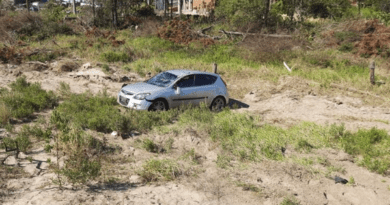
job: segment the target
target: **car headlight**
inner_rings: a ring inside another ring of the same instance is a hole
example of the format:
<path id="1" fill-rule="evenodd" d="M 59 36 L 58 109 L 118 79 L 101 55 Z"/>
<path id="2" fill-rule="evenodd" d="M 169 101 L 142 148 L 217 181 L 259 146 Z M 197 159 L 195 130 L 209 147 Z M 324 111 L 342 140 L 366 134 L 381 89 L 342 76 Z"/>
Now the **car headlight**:
<path id="1" fill-rule="evenodd" d="M 149 97 L 150 93 L 141 93 L 136 95 L 135 94 L 134 99 L 140 100 L 144 100 L 148 95 Z"/>

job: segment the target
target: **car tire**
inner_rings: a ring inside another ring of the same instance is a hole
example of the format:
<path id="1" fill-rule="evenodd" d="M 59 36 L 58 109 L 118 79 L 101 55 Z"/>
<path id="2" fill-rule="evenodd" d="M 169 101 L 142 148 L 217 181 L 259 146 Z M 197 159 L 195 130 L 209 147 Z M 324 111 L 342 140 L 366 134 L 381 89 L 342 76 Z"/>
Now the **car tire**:
<path id="1" fill-rule="evenodd" d="M 162 100 L 158 100 L 154 101 L 151 105 L 150 104 L 149 111 L 163 111 L 167 110 L 167 106 L 166 102 L 165 102 Z"/>
<path id="2" fill-rule="evenodd" d="M 219 112 L 220 111 L 224 108 L 226 104 L 224 98 L 220 96 L 219 96 L 215 98 L 212 102 L 210 106 L 210 110 L 213 111 Z"/>

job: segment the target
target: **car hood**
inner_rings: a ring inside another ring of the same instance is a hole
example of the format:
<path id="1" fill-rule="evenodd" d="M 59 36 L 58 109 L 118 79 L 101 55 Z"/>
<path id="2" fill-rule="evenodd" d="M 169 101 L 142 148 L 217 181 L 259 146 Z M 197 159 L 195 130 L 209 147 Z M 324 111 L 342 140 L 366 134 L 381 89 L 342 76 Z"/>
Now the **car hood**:
<path id="1" fill-rule="evenodd" d="M 122 88 L 122 90 L 124 90 L 130 92 L 134 94 L 141 93 L 153 93 L 161 90 L 165 88 L 164 87 L 160 87 L 155 85 L 153 85 L 143 82 L 138 82 L 140 83 L 130 84 Z"/>

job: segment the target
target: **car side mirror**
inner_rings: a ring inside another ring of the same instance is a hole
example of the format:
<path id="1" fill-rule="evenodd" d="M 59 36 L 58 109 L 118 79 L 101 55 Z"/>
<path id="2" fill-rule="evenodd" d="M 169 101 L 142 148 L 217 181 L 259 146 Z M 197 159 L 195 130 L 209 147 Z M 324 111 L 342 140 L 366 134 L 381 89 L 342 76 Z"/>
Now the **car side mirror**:
<path id="1" fill-rule="evenodd" d="M 124 84 L 123 83 L 122 88 L 128 85 L 129 84 Z"/>
<path id="2" fill-rule="evenodd" d="M 177 95 L 178 95 L 182 92 L 181 91 L 180 87 L 176 86 L 175 93 Z"/>

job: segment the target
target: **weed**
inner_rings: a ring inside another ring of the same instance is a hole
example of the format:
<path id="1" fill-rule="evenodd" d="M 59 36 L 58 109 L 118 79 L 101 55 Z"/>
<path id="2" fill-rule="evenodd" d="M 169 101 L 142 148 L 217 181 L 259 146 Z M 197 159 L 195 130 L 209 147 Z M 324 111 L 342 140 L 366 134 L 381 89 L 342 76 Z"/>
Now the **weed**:
<path id="1" fill-rule="evenodd" d="M 146 149 L 148 152 L 152 152 L 155 153 L 159 152 L 159 148 L 157 144 L 155 144 L 152 140 L 148 139 L 145 139 L 143 142 L 142 147 Z"/>
<path id="2" fill-rule="evenodd" d="M 332 165 L 327 167 L 327 172 L 326 170 L 325 176 L 330 177 L 333 173 L 334 172 L 338 172 L 344 174 L 346 173 L 345 168 L 344 168 L 340 166 L 334 166 Z"/>
<path id="3" fill-rule="evenodd" d="M 106 64 L 105 63 L 102 67 L 103 72 L 108 73 L 109 73 L 110 69 L 108 65 Z"/>
<path id="4" fill-rule="evenodd" d="M 142 177 L 148 182 L 150 182 L 160 180 L 164 180 L 169 181 L 174 179 L 180 175 L 181 171 L 177 163 L 171 160 L 166 159 L 162 160 L 154 159 L 150 159 L 143 165 L 143 169 L 137 173 Z"/>
<path id="5" fill-rule="evenodd" d="M 386 183 L 386 180 L 382 179 L 381 182 Z"/>
<path id="6" fill-rule="evenodd" d="M 199 156 L 195 153 L 195 149 L 193 148 L 189 151 L 188 151 L 182 156 L 180 158 L 185 160 L 189 160 L 195 164 L 200 164 L 199 158 L 201 157 Z"/>
<path id="7" fill-rule="evenodd" d="M 47 158 L 46 162 L 50 164 L 51 162 L 51 158 Z"/>
<path id="8" fill-rule="evenodd" d="M 249 184 L 240 182 L 239 181 L 238 186 L 243 188 L 244 192 L 245 191 L 260 192 L 261 191 L 260 188 L 259 188 L 256 186 L 252 184 Z"/>
<path id="9" fill-rule="evenodd" d="M 53 146 L 49 144 L 46 144 L 44 148 L 45 152 L 50 153 L 53 148 Z"/>
<path id="10" fill-rule="evenodd" d="M 31 163 L 33 160 L 33 158 L 29 156 L 30 157 L 25 158 Z"/>
<path id="11" fill-rule="evenodd" d="M 297 143 L 296 148 L 298 150 L 304 150 L 308 152 L 312 150 L 311 149 L 315 148 L 308 142 L 304 139 L 299 139 Z"/>
<path id="12" fill-rule="evenodd" d="M 298 205 L 300 204 L 298 200 L 294 197 L 285 197 L 283 201 L 282 201 L 280 205 Z"/>
<path id="13" fill-rule="evenodd" d="M 217 155 L 217 160 L 216 162 L 217 166 L 223 169 L 226 169 L 228 167 L 231 160 L 231 158 L 225 155 Z"/>
<path id="14" fill-rule="evenodd" d="M 60 85 L 57 91 L 58 95 L 60 99 L 69 99 L 69 98 L 71 95 L 70 85 L 69 84 L 62 81 L 61 81 L 59 85 Z"/>
<path id="15" fill-rule="evenodd" d="M 170 152 L 171 151 L 173 147 L 174 140 L 171 136 L 166 142 L 165 140 L 165 144 L 164 149 L 168 152 Z"/>
<path id="16" fill-rule="evenodd" d="M 355 181 L 353 176 L 352 175 L 349 179 L 348 184 L 351 185 L 355 185 Z"/>

